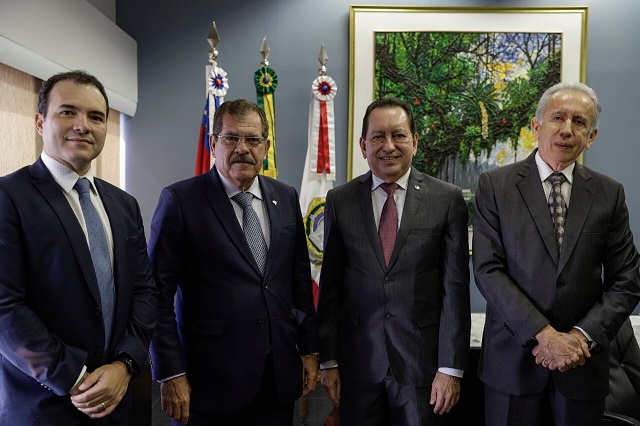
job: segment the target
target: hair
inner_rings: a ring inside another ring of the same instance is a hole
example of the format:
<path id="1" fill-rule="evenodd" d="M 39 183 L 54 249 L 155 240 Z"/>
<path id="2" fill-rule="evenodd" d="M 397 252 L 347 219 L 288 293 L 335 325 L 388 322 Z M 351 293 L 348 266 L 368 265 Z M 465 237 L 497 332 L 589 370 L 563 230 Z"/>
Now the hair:
<path id="1" fill-rule="evenodd" d="M 415 123 L 412 111 L 408 103 L 394 97 L 384 97 L 376 100 L 370 104 L 367 108 L 363 119 L 361 137 L 365 140 L 368 130 L 368 119 L 371 112 L 378 108 L 386 108 L 399 107 L 403 109 L 408 117 L 411 135 L 415 135 L 416 131 Z"/>
<path id="2" fill-rule="evenodd" d="M 94 86 L 101 92 L 106 104 L 106 112 L 107 118 L 109 113 L 109 101 L 104 87 L 98 79 L 92 75 L 82 70 L 76 70 L 55 74 L 45 81 L 40 90 L 38 100 L 38 112 L 46 117 L 49 103 L 49 96 L 52 89 L 58 82 L 65 81 L 71 81 L 80 85 Z"/>
<path id="3" fill-rule="evenodd" d="M 590 97 L 594 104 L 594 115 L 592 118 L 591 127 L 588 133 L 592 134 L 598 127 L 599 121 L 601 114 L 601 107 L 597 96 L 594 90 L 587 85 L 577 82 L 561 82 L 552 86 L 545 91 L 541 97 L 538 103 L 535 115 L 540 122 L 542 122 L 545 111 L 552 96 L 557 93 L 564 90 L 571 90 L 580 92 Z"/>
<path id="4" fill-rule="evenodd" d="M 229 114 L 233 117 L 244 119 L 249 113 L 254 112 L 259 115 L 262 126 L 262 137 L 267 140 L 269 129 L 265 111 L 255 104 L 244 99 L 238 99 L 236 100 L 223 102 L 214 114 L 212 134 L 218 137 L 223 127 L 223 119 L 225 114 Z"/>

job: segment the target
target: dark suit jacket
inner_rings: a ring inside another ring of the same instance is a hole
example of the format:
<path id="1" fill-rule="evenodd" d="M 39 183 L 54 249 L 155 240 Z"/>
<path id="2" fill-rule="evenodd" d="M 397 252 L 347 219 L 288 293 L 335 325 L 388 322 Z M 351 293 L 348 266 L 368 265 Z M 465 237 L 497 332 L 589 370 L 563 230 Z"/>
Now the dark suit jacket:
<path id="1" fill-rule="evenodd" d="M 559 391 L 568 398 L 587 400 L 604 398 L 608 390 L 609 343 L 637 304 L 640 296 L 640 260 L 630 231 L 623 187 L 612 179 L 578 164 L 575 166 L 562 253 L 558 255 L 553 226 L 534 157 L 535 152 L 523 161 L 494 169 L 481 175 L 476 195 L 474 223 L 473 258 L 476 284 L 487 301 L 487 311 L 479 373 L 481 379 L 488 385 L 503 392 L 520 395 L 540 392 L 551 377 Z M 534 343 L 531 339 L 545 324 L 551 324 L 557 331 L 568 332 L 575 326 L 582 328 L 597 343 L 585 365 L 563 373 L 550 371 L 536 364 L 531 351 Z"/>
<path id="2" fill-rule="evenodd" d="M 75 424 L 88 418 L 72 405 L 68 393 L 78 378 L 84 364 L 90 372 L 102 365 L 112 362 L 116 352 L 125 351 L 142 367 L 148 356 L 148 346 L 155 320 L 156 295 L 147 257 L 143 225 L 138 205 L 134 198 L 117 188 L 97 178 L 95 182 L 108 215 L 112 229 L 114 257 L 114 276 L 116 288 L 116 307 L 111 348 L 104 348 L 105 337 L 100 305 L 99 291 L 86 238 L 62 190 L 40 159 L 35 163 L 0 179 L 0 330 L 0 424 L 23 425 Z M 126 396 L 110 417 L 116 421 L 126 419 L 130 397 Z"/>
<path id="3" fill-rule="evenodd" d="M 295 401 L 302 393 L 302 365 L 300 355 L 318 351 L 317 325 L 312 296 L 308 255 L 297 193 L 292 187 L 263 176 L 258 176 L 270 224 L 270 245 L 264 278 L 260 273 L 215 167 L 210 172 L 173 184 L 163 190 L 153 219 L 150 240 L 150 257 L 160 292 L 157 327 L 153 337 L 151 348 L 154 379 L 170 377 L 185 371 L 191 387 L 191 409 L 204 412 L 224 412 L 246 407 L 257 394 L 264 371 L 269 325 L 271 334 L 273 363 L 278 397 L 283 401 Z"/>
<path id="4" fill-rule="evenodd" d="M 636 419 L 640 419 L 640 348 L 634 334 L 634 330 L 630 320 L 626 320 L 622 325 L 615 339 L 610 345 L 609 382 L 609 394 L 605 400 L 605 407 L 606 411 L 629 416 Z"/>
<path id="5" fill-rule="evenodd" d="M 377 383 L 382 381 L 389 367 L 398 383 L 414 386 L 430 386 L 439 366 L 465 370 L 468 361 L 470 324 L 467 210 L 460 189 L 412 169 L 410 174 L 401 224 L 388 268 L 385 263 L 374 218 L 371 192 L 372 178 L 369 172 L 327 193 L 325 209 L 325 240 L 318 309 L 320 328 L 322 361 L 338 360 L 341 378 L 366 383 Z"/>

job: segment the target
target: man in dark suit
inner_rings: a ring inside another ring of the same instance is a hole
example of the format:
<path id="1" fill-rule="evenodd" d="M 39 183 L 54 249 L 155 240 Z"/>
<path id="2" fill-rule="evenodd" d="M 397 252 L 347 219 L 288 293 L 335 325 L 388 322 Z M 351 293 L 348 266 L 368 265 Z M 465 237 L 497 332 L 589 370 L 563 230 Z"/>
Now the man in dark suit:
<path id="1" fill-rule="evenodd" d="M 147 359 L 149 342 L 155 322 L 156 293 L 147 255 L 143 225 L 137 201 L 123 191 L 93 176 L 90 165 L 104 147 L 109 106 L 103 86 L 95 77 L 78 71 L 53 75 L 40 90 L 36 127 L 44 142 L 43 154 L 35 163 L 0 179 L 0 360 L 0 425 L 77 425 L 81 424 L 126 425 L 130 402 L 128 383 Z M 85 213 L 84 199 L 90 204 L 95 215 Z M 102 241 L 92 239 L 98 229 L 102 236 Z M 87 187 L 81 191 L 81 180 Z"/>
<path id="2" fill-rule="evenodd" d="M 470 323 L 467 209 L 460 188 L 427 176 L 410 166 L 419 144 L 412 113 L 408 104 L 395 98 L 382 98 L 370 104 L 364 116 L 360 144 L 362 154 L 367 160 L 371 171 L 327 193 L 325 209 L 325 240 L 318 309 L 321 342 L 323 385 L 331 400 L 340 407 L 341 425 L 416 425 L 441 423 L 441 414 L 449 411 L 458 401 L 460 389 L 459 379 L 468 362 Z"/>
<path id="3" fill-rule="evenodd" d="M 575 162 L 585 147 L 589 148 L 596 139 L 601 108 L 594 90 L 580 83 L 559 83 L 545 91 L 530 125 L 539 148 L 525 160 L 484 173 L 480 177 L 475 202 L 473 260 L 476 282 L 487 302 L 487 308 L 479 375 L 485 384 L 486 418 L 488 425 L 601 425 L 605 397 L 608 392 L 609 344 L 640 299 L 640 259 L 633 242 L 622 184 Z"/>
<path id="4" fill-rule="evenodd" d="M 175 421 L 197 425 L 229 424 L 292 425 L 294 400 L 316 388 L 318 342 L 317 323 L 313 302 L 308 255 L 297 193 L 292 187 L 258 174 L 270 146 L 266 116 L 262 109 L 244 99 L 223 103 L 215 113 L 210 144 L 216 164 L 209 172 L 172 185 L 163 190 L 153 219 L 150 240 L 150 258 L 160 293 L 157 327 L 153 337 L 151 349 L 154 378 L 161 381 L 162 409 Z M 244 208 L 242 197 L 249 198 Z"/>

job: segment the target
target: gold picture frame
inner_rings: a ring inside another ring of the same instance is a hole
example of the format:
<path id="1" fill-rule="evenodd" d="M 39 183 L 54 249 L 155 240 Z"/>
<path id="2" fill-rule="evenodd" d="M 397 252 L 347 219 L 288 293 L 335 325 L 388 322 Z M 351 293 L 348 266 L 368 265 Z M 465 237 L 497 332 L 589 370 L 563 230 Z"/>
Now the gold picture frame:
<path id="1" fill-rule="evenodd" d="M 382 32 L 448 32 L 471 33 L 560 33 L 562 38 L 562 52 L 560 81 L 585 81 L 588 7 L 572 7 L 480 8 L 454 7 L 414 7 L 351 5 L 350 10 L 349 119 L 348 126 L 349 135 L 347 180 L 349 180 L 368 171 L 368 165 L 360 154 L 359 141 L 361 122 L 368 104 L 374 100 L 375 46 L 375 34 Z"/>

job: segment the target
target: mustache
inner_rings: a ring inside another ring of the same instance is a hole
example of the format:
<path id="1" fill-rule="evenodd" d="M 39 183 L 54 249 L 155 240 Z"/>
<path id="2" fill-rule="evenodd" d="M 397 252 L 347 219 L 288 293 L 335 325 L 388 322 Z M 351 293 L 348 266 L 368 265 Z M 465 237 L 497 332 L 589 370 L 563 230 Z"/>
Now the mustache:
<path id="1" fill-rule="evenodd" d="M 256 163 L 255 159 L 250 155 L 248 154 L 244 154 L 246 155 L 235 155 L 231 157 L 230 162 L 231 164 L 236 163 L 245 163 L 253 165 L 257 164 Z"/>

